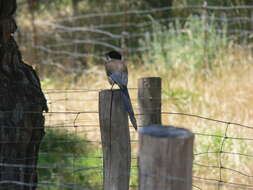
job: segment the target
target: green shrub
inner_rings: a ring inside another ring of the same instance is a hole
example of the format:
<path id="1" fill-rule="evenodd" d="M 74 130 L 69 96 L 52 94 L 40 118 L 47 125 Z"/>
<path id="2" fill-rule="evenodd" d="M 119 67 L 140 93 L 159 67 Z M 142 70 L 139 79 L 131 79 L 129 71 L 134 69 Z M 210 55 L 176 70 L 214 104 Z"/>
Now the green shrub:
<path id="1" fill-rule="evenodd" d="M 94 187 L 101 184 L 102 177 L 101 160 L 101 152 L 96 151 L 94 148 L 89 145 L 85 139 L 80 137 L 76 135 L 71 132 L 63 130 L 53 130 L 51 129 L 46 131 L 46 135 L 43 139 L 40 149 L 39 158 L 38 165 L 39 163 L 39 183 L 42 184 L 48 183 L 50 185 L 41 185 L 41 189 L 68 189 L 75 186 L 75 185 L 83 187 Z"/>

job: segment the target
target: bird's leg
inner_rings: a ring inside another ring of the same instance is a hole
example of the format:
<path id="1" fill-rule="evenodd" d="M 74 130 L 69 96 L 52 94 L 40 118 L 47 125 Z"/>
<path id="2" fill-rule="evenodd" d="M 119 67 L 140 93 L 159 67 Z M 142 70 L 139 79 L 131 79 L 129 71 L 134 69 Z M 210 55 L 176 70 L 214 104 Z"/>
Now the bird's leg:
<path id="1" fill-rule="evenodd" d="M 112 90 L 115 83 L 113 83 L 111 87 L 111 91 Z"/>

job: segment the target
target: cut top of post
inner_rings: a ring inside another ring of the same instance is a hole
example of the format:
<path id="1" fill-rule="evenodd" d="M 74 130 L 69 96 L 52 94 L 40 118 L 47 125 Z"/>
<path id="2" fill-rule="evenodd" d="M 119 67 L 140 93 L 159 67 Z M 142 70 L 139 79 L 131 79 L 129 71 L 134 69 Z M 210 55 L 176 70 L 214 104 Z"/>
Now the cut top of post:
<path id="1" fill-rule="evenodd" d="M 160 89 L 161 87 L 161 78 L 159 77 L 145 77 L 147 78 L 142 78 L 138 79 L 138 87 L 141 88 L 154 88 L 152 89 L 156 88 Z"/>
<path id="2" fill-rule="evenodd" d="M 186 129 L 182 128 L 178 128 L 173 126 L 167 126 L 155 125 L 151 125 L 147 127 L 144 127 L 140 128 L 139 133 L 144 135 L 148 135 L 153 137 L 170 138 L 181 138 L 179 139 L 189 138 L 195 135 L 190 131 Z"/>

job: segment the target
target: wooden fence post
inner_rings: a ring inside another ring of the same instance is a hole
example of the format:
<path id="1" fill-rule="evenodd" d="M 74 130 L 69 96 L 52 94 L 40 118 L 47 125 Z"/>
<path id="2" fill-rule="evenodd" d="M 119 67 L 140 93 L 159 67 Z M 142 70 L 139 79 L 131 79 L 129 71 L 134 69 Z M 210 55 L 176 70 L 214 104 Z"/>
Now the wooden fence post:
<path id="1" fill-rule="evenodd" d="M 104 90 L 99 93 L 99 116 L 101 136 L 103 152 L 103 180 L 104 190 L 128 190 L 129 186 L 130 171 L 131 161 L 131 157 L 130 134 L 128 124 L 128 116 L 125 110 L 121 96 L 120 90 Z"/>
<path id="2" fill-rule="evenodd" d="M 170 126 L 152 125 L 152 126 L 141 128 L 139 131 L 139 151 L 138 158 L 139 180 L 139 190 L 192 190 L 192 172 L 193 150 L 193 145 L 194 135 L 189 131 L 185 129 L 181 128 L 177 128 Z"/>
<path id="3" fill-rule="evenodd" d="M 138 99 L 140 115 L 140 125 L 143 126 L 148 126 L 152 124 L 161 124 L 161 78 L 159 77 L 151 77 L 147 78 L 140 78 L 138 81 Z"/>

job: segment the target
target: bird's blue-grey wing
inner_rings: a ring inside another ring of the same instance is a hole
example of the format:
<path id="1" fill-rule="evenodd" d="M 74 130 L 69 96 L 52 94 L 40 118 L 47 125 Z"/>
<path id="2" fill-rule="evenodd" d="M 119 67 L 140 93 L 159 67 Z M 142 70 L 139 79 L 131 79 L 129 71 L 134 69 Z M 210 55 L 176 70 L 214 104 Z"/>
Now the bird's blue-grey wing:
<path id="1" fill-rule="evenodd" d="M 128 75 L 127 73 L 117 72 L 113 72 L 109 74 L 109 77 L 118 85 L 119 85 L 120 88 L 125 88 L 123 87 L 127 86 L 128 82 Z"/>

